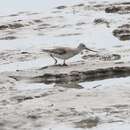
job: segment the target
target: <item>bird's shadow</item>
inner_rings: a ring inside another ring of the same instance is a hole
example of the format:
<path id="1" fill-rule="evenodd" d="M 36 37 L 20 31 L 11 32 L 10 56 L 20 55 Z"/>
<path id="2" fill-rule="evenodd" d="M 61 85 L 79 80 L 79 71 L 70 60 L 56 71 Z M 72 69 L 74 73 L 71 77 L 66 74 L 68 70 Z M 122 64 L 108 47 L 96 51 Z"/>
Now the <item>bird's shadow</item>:
<path id="1" fill-rule="evenodd" d="M 84 61 L 78 61 L 73 63 L 67 64 L 56 64 L 42 67 L 37 70 L 42 70 L 52 68 L 67 67 L 73 67 L 78 66 L 82 64 L 86 64 L 85 63 Z"/>
<path id="2" fill-rule="evenodd" d="M 46 69 L 48 68 L 52 68 L 61 67 L 69 66 L 67 65 L 57 64 L 55 65 L 51 65 L 42 67 L 37 70 L 41 70 Z"/>

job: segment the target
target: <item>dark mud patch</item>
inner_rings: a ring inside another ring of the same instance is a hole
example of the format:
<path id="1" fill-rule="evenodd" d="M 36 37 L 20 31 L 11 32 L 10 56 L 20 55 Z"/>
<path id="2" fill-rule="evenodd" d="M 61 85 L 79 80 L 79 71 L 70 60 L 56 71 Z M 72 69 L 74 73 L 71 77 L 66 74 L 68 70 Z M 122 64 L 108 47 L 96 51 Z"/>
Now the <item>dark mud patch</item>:
<path id="1" fill-rule="evenodd" d="M 9 17 L 15 17 L 19 15 L 20 14 L 10 14 Z"/>
<path id="2" fill-rule="evenodd" d="M 24 25 L 19 23 L 16 23 L 12 24 L 8 24 L 9 29 L 15 29 L 19 28 L 24 27 Z"/>
<path id="3" fill-rule="evenodd" d="M 6 36 L 8 37 L 4 37 L 0 38 L 0 40 L 14 40 L 18 38 L 15 36 Z"/>
<path id="4" fill-rule="evenodd" d="M 6 25 L 0 25 L 0 30 L 4 30 L 8 28 L 8 26 Z"/>
<path id="5" fill-rule="evenodd" d="M 114 13 L 125 14 L 130 13 L 130 3 L 128 2 L 124 3 L 126 2 L 122 3 L 109 5 L 109 7 L 106 7 L 105 10 L 106 13 Z"/>
<path id="6" fill-rule="evenodd" d="M 115 64 L 115 67 L 109 67 L 102 69 L 104 68 L 99 68 L 90 70 L 74 71 L 73 70 L 69 72 L 64 73 L 58 72 L 57 74 L 51 73 L 47 73 L 47 72 L 42 75 L 36 76 L 32 76 L 32 75 L 29 77 L 19 76 L 21 75 L 13 76 L 13 77 L 17 78 L 18 76 L 19 80 L 25 79 L 29 81 L 27 82 L 36 83 L 42 83 L 49 84 L 54 83 L 59 84 L 63 84 L 63 86 L 67 88 L 67 85 L 64 86 L 64 84 L 73 83 L 77 84 L 81 82 L 89 81 L 93 81 L 106 79 L 113 78 L 125 77 L 130 76 L 130 67 L 126 66 L 127 67 L 120 67 L 123 65 L 119 64 Z M 66 68 L 62 66 L 64 68 L 64 72 L 66 70 L 67 72 L 67 66 Z M 79 86 L 75 87 L 78 88 L 82 88 Z M 72 85 L 72 89 L 73 87 L 75 85 Z M 40 70 L 38 71 L 43 71 L 41 70 Z M 47 69 L 49 69 L 48 67 Z"/>
<path id="7" fill-rule="evenodd" d="M 73 26 L 70 24 L 66 24 L 59 27 L 62 28 L 69 28 Z"/>
<path id="8" fill-rule="evenodd" d="M 32 95 L 34 94 L 30 95 L 29 94 L 25 95 L 16 95 L 15 97 L 15 95 L 11 97 L 8 99 L 0 101 L 0 102 L 5 104 L 6 105 L 10 104 L 11 103 L 22 103 L 22 102 L 34 100 L 45 97 L 49 95 L 49 92 L 46 92 L 38 94 Z"/>
<path id="9" fill-rule="evenodd" d="M 30 15 L 38 15 L 40 13 L 36 12 L 25 12 L 25 14 Z"/>
<path id="10" fill-rule="evenodd" d="M 40 116 L 35 114 L 31 114 L 27 116 L 27 119 L 36 120 L 42 117 L 43 116 Z"/>
<path id="11" fill-rule="evenodd" d="M 55 75 L 51 74 L 47 73 L 49 74 L 45 74 L 42 76 L 35 77 L 30 79 L 31 82 L 38 83 L 44 83 L 48 84 L 53 83 L 65 83 L 66 82 L 67 84 L 68 80 L 67 76 L 69 75 L 66 74 L 57 74 Z"/>
<path id="12" fill-rule="evenodd" d="M 0 127 L 4 127 L 5 123 L 4 122 L 0 122 Z"/>
<path id="13" fill-rule="evenodd" d="M 20 103 L 27 100 L 32 100 L 34 98 L 30 96 L 15 96 L 10 99 L 10 100 L 14 102 L 14 101 L 18 103 Z"/>
<path id="14" fill-rule="evenodd" d="M 120 3 L 119 2 L 119 6 L 120 4 L 124 5 L 130 5 L 130 2 L 122 2 Z M 117 4 L 118 4 L 118 3 L 117 2 Z"/>
<path id="15" fill-rule="evenodd" d="M 89 2 L 89 5 L 83 4 L 76 5 L 72 6 L 72 10 L 74 7 L 79 8 L 86 10 L 101 11 L 105 11 L 107 13 L 114 13 L 125 14 L 130 13 L 130 3 L 128 2 L 124 2 L 120 3 L 122 2 L 116 3 L 118 2 L 114 3 L 111 3 L 111 4 L 108 2 L 104 2 L 100 4 L 98 4 L 95 2 Z"/>
<path id="16" fill-rule="evenodd" d="M 82 35 L 82 33 L 68 33 L 66 34 L 61 34 L 57 36 L 60 37 L 64 37 L 71 36 L 75 36 Z"/>
<path id="17" fill-rule="evenodd" d="M 110 123 L 119 122 L 124 122 L 124 118 L 125 119 L 129 118 L 129 113 L 128 115 L 129 111 L 129 105 L 125 105 L 125 108 L 124 105 L 120 105 L 124 107 L 118 108 L 119 107 L 115 107 L 113 106 L 117 106 L 115 105 L 112 106 L 108 106 L 104 108 L 94 108 L 92 109 L 94 113 L 98 113 L 99 114 L 104 113 L 105 114 L 105 118 L 103 119 L 105 123 L 106 122 Z M 107 115 L 108 118 L 106 118 Z M 118 103 L 117 105 L 118 106 Z"/>
<path id="18" fill-rule="evenodd" d="M 33 29 L 34 30 L 38 30 L 38 31 L 46 29 L 49 29 L 51 25 L 47 23 L 43 23 L 39 25 L 37 25 L 39 26 Z"/>
<path id="19" fill-rule="evenodd" d="M 120 11 L 121 11 L 122 8 L 121 7 L 111 6 L 112 7 L 107 7 L 105 10 L 106 13 L 116 13 Z"/>
<path id="20" fill-rule="evenodd" d="M 70 82 L 68 83 L 56 83 L 55 85 L 56 87 L 59 86 L 57 87 L 69 88 L 82 89 L 83 87 L 77 83 L 75 82 Z"/>
<path id="21" fill-rule="evenodd" d="M 130 24 L 123 24 L 125 25 L 118 26 L 118 28 L 114 30 L 112 31 L 114 32 L 112 32 L 114 36 L 118 38 L 119 40 L 123 41 L 130 40 Z"/>
<path id="22" fill-rule="evenodd" d="M 95 26 L 96 25 L 101 24 L 105 24 L 107 28 L 108 27 L 109 29 L 110 25 L 110 24 L 107 20 L 100 18 L 96 19 L 94 21 Z"/>
<path id="23" fill-rule="evenodd" d="M 63 5 L 61 6 L 56 7 L 56 9 L 61 9 L 59 10 L 64 9 L 68 7 Z"/>
<path id="24" fill-rule="evenodd" d="M 84 22 L 80 22 L 76 23 L 76 26 L 81 26 L 87 24 Z"/>
<path id="25" fill-rule="evenodd" d="M 17 62 L 19 61 L 22 62 L 34 59 L 38 58 L 37 57 L 37 55 L 35 54 L 24 51 L 18 50 L 7 50 L 0 53 L 0 64 L 7 64 Z M 1 40 L 5 40 L 5 39 L 3 39 Z M 9 39 L 6 39 L 6 41 L 7 40 Z M 11 40 L 10 38 L 9 40 Z"/>
<path id="26" fill-rule="evenodd" d="M 92 54 L 88 54 L 90 55 L 86 55 L 82 56 L 82 59 L 88 60 L 86 59 L 95 59 L 93 60 L 97 59 L 103 61 L 112 61 L 121 59 L 121 56 L 117 54 L 106 55 Z"/>
<path id="27" fill-rule="evenodd" d="M 11 29 L 15 29 L 19 28 L 24 27 L 24 25 L 20 23 L 11 23 L 13 24 L 1 25 L 0 26 L 0 30 Z"/>
<path id="28" fill-rule="evenodd" d="M 42 23 L 44 24 L 40 24 L 39 27 L 46 27 L 51 26 L 51 25 L 47 23 Z"/>
<path id="29" fill-rule="evenodd" d="M 128 104 L 118 104 L 111 106 L 114 107 L 118 109 L 125 109 L 130 107 Z"/>
<path id="30" fill-rule="evenodd" d="M 78 122 L 76 122 L 74 123 L 77 129 L 78 128 L 91 128 L 96 127 L 99 123 L 100 121 L 98 117 L 94 117 L 96 118 L 90 118 L 82 120 Z"/>
<path id="31" fill-rule="evenodd" d="M 127 35 L 122 35 L 120 36 L 120 40 L 125 41 L 126 40 L 130 40 L 130 35 L 126 34 Z"/>
<path id="32" fill-rule="evenodd" d="M 39 19 L 34 19 L 33 21 L 36 23 L 42 23 L 43 21 Z"/>
<path id="33" fill-rule="evenodd" d="M 82 4 L 73 5 L 79 7 L 85 6 L 85 4 L 81 3 Z"/>

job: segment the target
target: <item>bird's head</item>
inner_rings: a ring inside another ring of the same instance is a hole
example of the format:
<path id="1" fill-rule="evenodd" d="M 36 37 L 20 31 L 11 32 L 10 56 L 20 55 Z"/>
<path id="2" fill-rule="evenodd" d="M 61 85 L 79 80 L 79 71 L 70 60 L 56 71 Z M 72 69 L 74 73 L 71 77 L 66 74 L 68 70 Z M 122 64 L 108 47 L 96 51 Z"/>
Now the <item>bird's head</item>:
<path id="1" fill-rule="evenodd" d="M 82 50 L 86 49 L 86 48 L 85 44 L 81 43 L 78 45 L 78 49 Z"/>
<path id="2" fill-rule="evenodd" d="M 86 47 L 85 44 L 81 43 L 78 45 L 78 49 L 81 50 L 79 51 L 86 50 L 94 52 L 98 52 L 93 50 L 92 50 Z"/>

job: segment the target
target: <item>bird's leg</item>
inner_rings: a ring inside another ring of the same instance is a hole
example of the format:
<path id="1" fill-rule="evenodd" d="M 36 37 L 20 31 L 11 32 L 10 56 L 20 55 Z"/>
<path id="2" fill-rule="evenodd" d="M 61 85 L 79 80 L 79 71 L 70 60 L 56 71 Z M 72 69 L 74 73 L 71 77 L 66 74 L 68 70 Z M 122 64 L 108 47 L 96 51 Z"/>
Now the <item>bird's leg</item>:
<path id="1" fill-rule="evenodd" d="M 52 54 L 49 55 L 55 60 L 55 66 L 57 63 L 57 59 L 54 58 Z"/>
<path id="2" fill-rule="evenodd" d="M 66 64 L 65 61 L 64 59 L 63 65 L 66 66 L 68 65 Z"/>

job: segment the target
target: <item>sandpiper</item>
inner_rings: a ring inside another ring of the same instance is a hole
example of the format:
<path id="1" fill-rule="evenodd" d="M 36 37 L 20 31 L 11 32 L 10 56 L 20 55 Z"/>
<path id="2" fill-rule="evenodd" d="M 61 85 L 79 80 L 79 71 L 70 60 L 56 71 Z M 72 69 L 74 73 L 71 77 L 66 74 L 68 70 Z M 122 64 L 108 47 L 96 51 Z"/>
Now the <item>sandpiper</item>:
<path id="1" fill-rule="evenodd" d="M 83 50 L 85 49 L 89 51 L 96 52 L 98 52 L 93 50 L 92 50 L 88 48 L 82 43 L 80 43 L 77 48 L 62 47 L 60 47 L 53 49 L 44 49 L 41 51 L 46 52 L 55 60 L 55 66 L 57 63 L 57 59 L 55 58 L 63 59 L 64 60 L 63 65 L 67 65 L 65 62 L 66 60 L 78 54 Z"/>

